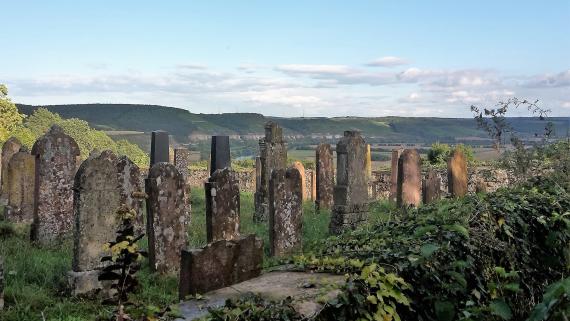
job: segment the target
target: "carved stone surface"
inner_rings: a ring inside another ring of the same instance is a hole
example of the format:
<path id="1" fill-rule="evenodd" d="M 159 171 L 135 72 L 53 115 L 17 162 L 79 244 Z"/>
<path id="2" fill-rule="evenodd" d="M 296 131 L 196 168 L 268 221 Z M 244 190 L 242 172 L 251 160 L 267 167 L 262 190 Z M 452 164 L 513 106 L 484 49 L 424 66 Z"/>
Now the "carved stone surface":
<path id="1" fill-rule="evenodd" d="M 337 169 L 336 184 L 334 188 L 334 205 L 331 218 L 330 227 L 331 234 L 338 234 L 347 229 L 353 229 L 367 219 L 368 209 L 368 183 L 365 164 L 366 162 L 366 143 L 358 131 L 344 131 L 344 137 L 337 143 Z"/>
<path id="2" fill-rule="evenodd" d="M 73 138 L 65 134 L 60 126 L 54 125 L 47 133 L 36 141 L 32 149 L 32 153 L 36 158 L 34 205 L 34 214 L 31 232 L 31 239 L 41 244 L 46 244 L 58 238 L 71 231 L 73 224 L 73 183 L 77 165 L 77 159 L 80 153 L 79 147 Z"/>
<path id="3" fill-rule="evenodd" d="M 316 196 L 315 205 L 317 210 L 322 209 L 331 209 L 333 204 L 334 174 L 333 153 L 330 144 L 319 144 L 316 150 Z"/>
<path id="4" fill-rule="evenodd" d="M 421 159 L 417 149 L 405 149 L 400 156 L 398 167 L 398 199 L 397 197 L 398 206 L 418 206 L 421 201 L 421 189 L 422 185 L 421 172 Z"/>
<path id="5" fill-rule="evenodd" d="M 169 136 L 168 132 L 159 130 L 160 131 L 153 131 L 151 134 L 151 143 L 150 164 L 151 168 L 155 163 L 162 162 L 170 162 L 170 157 Z"/>
<path id="6" fill-rule="evenodd" d="M 142 210 L 145 189 L 143 184 L 141 171 L 139 167 L 126 156 L 119 156 L 117 163 L 117 168 L 120 199 L 120 204 L 126 205 L 137 213 L 134 221 L 135 229 L 135 233 L 138 235 L 145 232 L 144 217 Z"/>
<path id="7" fill-rule="evenodd" d="M 468 181 L 467 164 L 466 159 L 462 151 L 455 149 L 448 161 L 448 191 L 452 197 L 461 197 L 467 194 Z"/>
<path id="8" fill-rule="evenodd" d="M 296 161 L 291 165 L 299 171 L 301 177 L 301 181 L 302 199 L 304 201 L 309 197 L 308 192 L 307 185 L 306 180 L 307 182 L 306 175 L 306 171 L 304 166 L 301 162 L 297 161 Z"/>
<path id="9" fill-rule="evenodd" d="M 438 174 L 434 170 L 430 169 L 426 175 L 423 184 L 423 204 L 427 204 L 431 203 L 440 199 L 441 191 L 441 180 Z"/>
<path id="10" fill-rule="evenodd" d="M 174 150 L 174 165 L 183 176 L 185 179 L 185 181 L 188 181 L 189 171 L 189 166 L 191 162 L 190 159 L 191 159 L 191 155 L 190 151 L 186 148 L 177 148 L 175 149 Z"/>
<path id="11" fill-rule="evenodd" d="M 216 170 L 205 184 L 206 204 L 206 218 L 207 240 L 209 242 L 220 240 L 231 240 L 239 237 L 240 215 L 240 193 L 235 174 L 231 169 L 227 168 Z"/>
<path id="12" fill-rule="evenodd" d="M 302 178 L 298 169 L 292 166 L 286 170 L 282 169 L 273 170 L 270 182 L 269 193 L 269 231 L 270 253 L 274 256 L 284 256 L 302 252 L 302 228 L 303 214 L 302 191 Z"/>
<path id="13" fill-rule="evenodd" d="M 6 182 L 7 186 L 6 193 L 8 197 L 7 205 L 4 208 L 4 216 L 7 221 L 18 223 L 30 223 L 33 221 L 34 201 L 35 179 L 35 157 L 26 151 L 25 147 L 22 147 L 19 152 L 13 155 L 8 164 L 7 169 L 7 178 Z"/>
<path id="14" fill-rule="evenodd" d="M 179 298 L 183 299 L 188 295 L 202 294 L 209 291 L 222 288 L 234 284 L 259 276 L 261 272 L 263 263 L 263 243 L 261 239 L 253 235 L 243 236 L 234 240 L 222 240 L 211 243 L 200 249 L 186 250 L 182 251 L 182 259 L 180 265 Z"/>
<path id="15" fill-rule="evenodd" d="M 14 137 L 10 137 L 2 146 L 0 160 L 0 198 L 4 204 L 8 198 L 8 184 L 9 180 L 8 175 L 8 165 L 10 160 L 20 149 L 22 145 L 18 139 Z"/>
<path id="16" fill-rule="evenodd" d="M 392 149 L 391 162 L 390 185 L 389 196 L 389 200 L 395 204 L 397 202 L 398 184 L 398 168 L 399 160 L 400 156 L 404 149 Z"/>
<path id="17" fill-rule="evenodd" d="M 149 262 L 152 270 L 162 273 L 174 273 L 180 268 L 180 254 L 187 244 L 187 229 L 190 219 L 188 198 L 186 185 L 182 174 L 170 163 L 161 162 L 153 165 L 145 182 L 147 196 L 147 233 L 149 245 Z"/>
<path id="18" fill-rule="evenodd" d="M 283 138 L 282 128 L 277 125 L 279 124 L 272 122 L 268 122 L 265 126 L 265 137 L 259 141 L 260 149 L 260 155 L 261 171 L 260 184 L 256 187 L 255 200 L 255 206 L 254 221 L 258 222 L 267 220 L 268 216 L 268 196 L 269 182 L 272 170 L 277 169 L 282 169 L 286 168 L 287 156 L 287 149 L 286 144 Z"/>
<path id="19" fill-rule="evenodd" d="M 231 162 L 230 149 L 229 136 L 212 136 L 210 158 L 210 175 L 212 175 L 216 170 L 231 167 Z"/>

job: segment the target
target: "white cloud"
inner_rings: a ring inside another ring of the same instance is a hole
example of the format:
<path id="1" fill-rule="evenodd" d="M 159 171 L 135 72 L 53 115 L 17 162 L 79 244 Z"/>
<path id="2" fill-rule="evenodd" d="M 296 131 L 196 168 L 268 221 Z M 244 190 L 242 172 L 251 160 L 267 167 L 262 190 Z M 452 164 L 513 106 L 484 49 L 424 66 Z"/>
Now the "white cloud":
<path id="1" fill-rule="evenodd" d="M 321 75 L 341 75 L 346 74 L 350 72 L 351 68 L 345 65 L 323 65 L 301 64 L 290 64 L 286 65 L 280 65 L 276 67 L 276 70 L 287 73 L 296 74 Z"/>
<path id="2" fill-rule="evenodd" d="M 391 56 L 385 56 L 372 61 L 366 64 L 367 66 L 376 67 L 392 67 L 409 64 L 409 62 L 403 58 Z"/>
<path id="3" fill-rule="evenodd" d="M 570 87 L 570 69 L 556 74 L 550 74 L 538 75 L 533 77 L 524 83 L 525 86 L 533 88 L 547 88 L 566 87 Z"/>

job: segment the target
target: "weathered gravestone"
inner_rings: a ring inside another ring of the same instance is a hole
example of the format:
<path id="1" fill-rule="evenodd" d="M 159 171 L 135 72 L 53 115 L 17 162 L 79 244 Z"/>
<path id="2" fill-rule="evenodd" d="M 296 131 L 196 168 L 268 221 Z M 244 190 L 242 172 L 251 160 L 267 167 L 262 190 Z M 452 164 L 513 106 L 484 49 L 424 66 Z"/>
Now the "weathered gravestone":
<path id="1" fill-rule="evenodd" d="M 390 185 L 389 200 L 395 204 L 397 201 L 398 189 L 398 185 L 399 159 L 404 149 L 393 149 L 391 157 L 391 166 Z"/>
<path id="2" fill-rule="evenodd" d="M 153 165 L 145 182 L 146 192 L 148 196 L 146 204 L 147 212 L 147 233 L 149 245 L 149 262 L 152 270 L 161 273 L 174 273 L 180 268 L 180 254 L 187 244 L 187 228 L 190 218 L 187 190 L 183 176 L 172 164 L 161 162 Z"/>
<path id="3" fill-rule="evenodd" d="M 231 167 L 231 160 L 230 151 L 229 136 L 212 136 L 210 158 L 210 175 L 212 175 L 216 170 Z"/>
<path id="4" fill-rule="evenodd" d="M 468 180 L 467 166 L 467 162 L 465 156 L 461 150 L 455 149 L 452 154 L 448 161 L 448 190 L 452 197 L 461 197 L 467 194 Z"/>
<path id="5" fill-rule="evenodd" d="M 334 174 L 333 153 L 330 144 L 319 144 L 316 150 L 316 198 L 315 205 L 317 210 L 322 209 L 331 209 L 333 205 Z"/>
<path id="6" fill-rule="evenodd" d="M 190 151 L 186 148 L 177 148 L 175 149 L 174 150 L 174 164 L 175 166 L 185 179 L 185 181 L 188 181 L 189 169 L 191 155 Z"/>
<path id="7" fill-rule="evenodd" d="M 265 137 L 259 141 L 260 149 L 260 155 L 261 171 L 260 184 L 256 186 L 255 201 L 255 206 L 254 221 L 258 222 L 267 220 L 268 216 L 268 204 L 269 200 L 268 198 L 269 182 L 272 170 L 277 169 L 282 169 L 286 168 L 287 156 L 287 151 L 286 144 L 283 138 L 282 128 L 277 125 L 279 124 L 272 122 L 268 122 L 265 126 Z"/>
<path id="8" fill-rule="evenodd" d="M 54 124 L 46 134 L 38 139 L 33 146 L 31 154 L 36 156 L 35 188 L 34 199 L 34 214 L 31 232 L 31 239 L 41 244 L 46 244 L 70 232 L 73 225 L 73 183 L 77 165 L 77 159 L 80 153 L 79 147 L 74 139 L 64 133 L 61 127 Z"/>
<path id="9" fill-rule="evenodd" d="M 240 195 L 238 182 L 233 171 L 229 168 L 224 168 L 215 171 L 205 184 L 206 204 L 206 215 L 207 241 L 211 242 L 219 240 L 230 240 L 239 238 L 240 214 Z"/>
<path id="10" fill-rule="evenodd" d="M 9 180 L 8 175 L 8 166 L 9 162 L 13 155 L 17 153 L 20 149 L 22 145 L 18 139 L 14 137 L 10 137 L 2 146 L 1 154 L 0 159 L 0 194 L 1 204 L 5 204 L 8 197 L 8 184 Z"/>
<path id="11" fill-rule="evenodd" d="M 129 208 L 135 211 L 136 215 L 134 222 L 135 229 L 135 233 L 139 235 L 145 232 L 144 217 L 142 210 L 142 202 L 146 196 L 141 173 L 140 168 L 126 156 L 120 156 L 117 161 L 117 168 L 120 198 L 120 204 L 125 205 Z"/>
<path id="12" fill-rule="evenodd" d="M 301 176 L 301 184 L 302 196 L 302 200 L 305 201 L 308 197 L 307 193 L 306 182 L 306 173 L 304 165 L 300 162 L 298 161 L 294 161 L 296 162 L 293 162 L 292 166 L 298 170 Z"/>
<path id="13" fill-rule="evenodd" d="M 179 294 L 180 300 L 189 295 L 202 294 L 209 291 L 222 288 L 237 283 L 259 276 L 261 272 L 263 263 L 263 242 L 253 234 L 246 236 L 242 236 L 234 240 L 222 240 L 211 243 L 200 249 L 187 250 L 183 250 L 180 266 Z"/>
<path id="14" fill-rule="evenodd" d="M 32 223 L 33 219 L 34 203 L 35 177 L 35 157 L 29 153 L 25 147 L 22 147 L 18 153 L 14 154 L 8 163 L 7 170 L 7 176 L 6 178 L 8 202 L 4 209 L 4 216 L 7 221 L 18 223 Z"/>
<path id="15" fill-rule="evenodd" d="M 150 163 L 150 167 L 159 162 L 170 162 L 170 155 L 169 136 L 168 132 L 159 130 L 160 131 L 153 131 L 151 134 L 151 146 Z"/>
<path id="16" fill-rule="evenodd" d="M 422 184 L 421 173 L 421 159 L 417 149 L 405 149 L 400 156 L 398 166 L 398 187 L 397 200 L 398 206 L 408 207 L 409 206 L 418 206 L 421 201 L 421 188 Z"/>
<path id="17" fill-rule="evenodd" d="M 345 131 L 344 136 L 338 143 L 336 148 L 337 156 L 337 169 L 336 184 L 334 188 L 334 203 L 329 230 L 330 229 L 331 234 L 338 234 L 347 229 L 353 229 L 367 219 L 368 213 L 368 183 L 365 166 L 366 158 L 366 144 L 359 131 Z"/>
<path id="18" fill-rule="evenodd" d="M 269 231 L 270 253 L 274 256 L 284 256 L 301 252 L 302 248 L 302 226 L 303 214 L 302 191 L 302 182 L 301 175 L 298 169 L 294 167 L 286 169 L 277 169 L 272 172 L 269 189 Z"/>
<path id="19" fill-rule="evenodd" d="M 440 199 L 441 189 L 441 180 L 435 170 L 430 169 L 426 175 L 423 181 L 423 204 L 427 204 L 431 203 Z"/>
<path id="20" fill-rule="evenodd" d="M 4 270 L 3 259 L 0 255 L 0 312 L 4 307 Z"/>

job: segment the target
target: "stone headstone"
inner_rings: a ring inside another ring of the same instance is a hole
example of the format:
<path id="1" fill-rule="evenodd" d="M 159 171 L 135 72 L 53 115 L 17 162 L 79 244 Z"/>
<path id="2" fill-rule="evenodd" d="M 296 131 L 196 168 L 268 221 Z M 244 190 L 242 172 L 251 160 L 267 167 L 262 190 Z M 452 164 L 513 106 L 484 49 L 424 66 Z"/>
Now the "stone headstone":
<path id="1" fill-rule="evenodd" d="M 256 192 L 254 197 L 255 201 L 255 206 L 254 221 L 259 222 L 267 220 L 269 211 L 268 207 L 269 197 L 268 199 L 269 182 L 272 170 L 277 169 L 283 169 L 287 167 L 287 149 L 286 144 L 283 138 L 282 128 L 277 125 L 279 124 L 272 122 L 268 122 L 265 126 L 265 137 L 259 141 L 260 149 L 260 154 L 261 172 L 260 183 L 256 188 Z"/>
<path id="2" fill-rule="evenodd" d="M 191 155 L 190 151 L 186 148 L 178 148 L 174 149 L 174 165 L 183 176 L 185 179 L 185 181 L 188 181 L 189 172 L 189 168 Z"/>
<path id="3" fill-rule="evenodd" d="M 398 167 L 398 195 L 397 200 L 398 206 L 418 206 L 421 201 L 421 188 L 422 184 L 421 173 L 421 159 L 417 149 L 405 149 L 400 156 Z"/>
<path id="4" fill-rule="evenodd" d="M 393 149 L 391 156 L 391 164 L 390 183 L 389 200 L 395 204 L 397 203 L 398 183 L 398 168 L 399 160 L 400 156 L 404 149 Z"/>
<path id="5" fill-rule="evenodd" d="M 153 131 L 151 134 L 151 146 L 150 163 L 150 167 L 159 162 L 170 162 L 170 156 L 169 136 L 168 132 L 159 130 L 160 131 Z"/>
<path id="6" fill-rule="evenodd" d="M 452 197 L 461 197 L 467 194 L 468 179 L 467 166 L 467 162 L 465 156 L 461 150 L 455 149 L 448 161 L 448 190 Z"/>
<path id="7" fill-rule="evenodd" d="M 431 203 L 440 199 L 441 189 L 441 180 L 435 170 L 430 169 L 426 175 L 423 184 L 423 204 L 427 204 Z"/>
<path id="8" fill-rule="evenodd" d="M 4 306 L 4 270 L 3 259 L 0 255 L 0 311 L 3 310 Z"/>
<path id="9" fill-rule="evenodd" d="M 229 136 L 212 136 L 211 146 L 210 161 L 210 175 L 212 175 L 216 170 L 231 167 L 231 162 L 230 149 Z"/>
<path id="10" fill-rule="evenodd" d="M 212 290 L 218 289 L 251 279 L 260 275 L 263 263 L 263 243 L 261 239 L 253 235 L 243 236 L 234 240 L 222 240 L 211 243 L 200 249 L 186 250 L 182 250 L 182 257 L 180 265 L 179 298 L 182 299 L 189 295 L 202 294 Z"/>
<path id="11" fill-rule="evenodd" d="M 347 229 L 353 229 L 360 224 L 367 220 L 368 212 L 368 182 L 365 165 L 366 161 L 366 144 L 359 131 L 345 131 L 344 136 L 338 143 L 336 148 L 337 156 L 337 169 L 336 184 L 334 188 L 334 203 L 329 230 L 330 229 L 331 234 L 338 234 Z"/>
<path id="12" fill-rule="evenodd" d="M 310 193 L 311 201 L 315 202 L 317 193 L 316 192 L 316 169 L 315 171 L 314 169 L 310 171 L 311 179 L 311 189 Z"/>
<path id="13" fill-rule="evenodd" d="M 34 205 L 35 175 L 35 157 L 28 152 L 23 146 L 19 152 L 13 155 L 8 164 L 7 169 L 7 178 L 6 182 L 7 186 L 6 192 L 8 197 L 8 202 L 4 209 L 4 216 L 7 221 L 18 223 L 32 223 L 33 219 Z"/>
<path id="14" fill-rule="evenodd" d="M 207 239 L 208 243 L 219 240 L 230 240 L 239 238 L 240 218 L 240 193 L 238 183 L 234 173 L 231 169 L 227 168 L 217 170 L 213 173 L 205 184 L 206 204 L 206 221 Z"/>
<path id="15" fill-rule="evenodd" d="M 187 229 L 190 219 L 188 198 L 186 185 L 182 174 L 170 163 L 161 162 L 153 165 L 145 182 L 146 192 L 148 196 L 146 205 L 147 211 L 147 233 L 149 245 L 149 263 L 153 271 L 170 274 L 176 272 L 180 266 L 180 254 L 187 244 Z"/>
<path id="16" fill-rule="evenodd" d="M 301 176 L 301 184 L 302 196 L 302 200 L 304 201 L 308 198 L 306 182 L 306 173 L 304 165 L 300 162 L 299 161 L 295 161 L 292 166 L 298 170 Z"/>
<path id="17" fill-rule="evenodd" d="M 33 146 L 31 154 L 36 157 L 35 188 L 34 199 L 34 214 L 31 232 L 31 239 L 41 244 L 46 244 L 64 235 L 72 230 L 73 222 L 73 183 L 77 165 L 77 159 L 80 154 L 79 148 L 74 139 L 64 133 L 61 127 L 54 124 L 46 134 L 38 139 Z"/>
<path id="18" fill-rule="evenodd" d="M 4 204 L 8 197 L 8 180 L 9 182 L 8 173 L 8 166 L 9 162 L 13 155 L 17 153 L 20 149 L 22 145 L 18 139 L 14 137 L 10 137 L 2 146 L 0 160 L 0 187 L 1 191 L 0 198 Z"/>
<path id="19" fill-rule="evenodd" d="M 124 204 L 137 213 L 134 221 L 135 231 L 137 235 L 145 233 L 144 216 L 142 212 L 142 207 L 143 201 L 146 195 L 142 179 L 142 175 L 139 167 L 126 156 L 120 156 L 117 161 L 117 168 L 119 188 L 120 198 L 120 204 Z"/>
<path id="20" fill-rule="evenodd" d="M 317 210 L 322 209 L 331 209 L 333 205 L 334 174 L 333 153 L 330 144 L 319 144 L 316 150 L 316 196 L 315 205 Z"/>
<path id="21" fill-rule="evenodd" d="M 370 144 L 366 144 L 366 149 L 365 164 L 366 176 L 368 181 L 371 179 L 372 175 L 372 163 L 371 148 Z"/>
<path id="22" fill-rule="evenodd" d="M 298 169 L 294 167 L 286 169 L 279 169 L 273 170 L 270 182 L 269 191 L 269 232 L 270 252 L 272 256 L 284 256 L 302 252 L 302 232 L 303 214 L 302 191 L 302 182 L 301 175 Z"/>

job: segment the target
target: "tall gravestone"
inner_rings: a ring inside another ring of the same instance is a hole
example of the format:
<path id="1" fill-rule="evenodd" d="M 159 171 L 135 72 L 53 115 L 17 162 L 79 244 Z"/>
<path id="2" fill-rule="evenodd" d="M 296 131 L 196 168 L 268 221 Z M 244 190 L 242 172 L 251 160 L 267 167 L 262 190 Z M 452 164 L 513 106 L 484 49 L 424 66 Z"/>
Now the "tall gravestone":
<path id="1" fill-rule="evenodd" d="M 268 204 L 269 200 L 268 198 L 269 182 L 272 170 L 277 169 L 285 169 L 287 166 L 287 148 L 283 136 L 282 128 L 277 125 L 279 124 L 272 122 L 268 122 L 265 126 L 265 137 L 259 141 L 260 149 L 260 159 L 261 167 L 260 184 L 256 187 L 255 200 L 255 206 L 254 221 L 258 222 L 267 220 L 269 211 Z"/>
<path id="2" fill-rule="evenodd" d="M 300 162 L 299 161 L 295 161 L 292 166 L 298 170 L 301 176 L 301 181 L 302 197 L 304 202 L 306 200 L 308 196 L 307 194 L 306 177 L 306 173 L 304 165 Z"/>
<path id="3" fill-rule="evenodd" d="M 240 195 L 238 182 L 233 171 L 229 168 L 224 168 L 215 171 L 205 184 L 206 202 L 206 216 L 207 238 L 208 243 L 219 240 L 231 240 L 239 238 L 240 218 Z"/>
<path id="4" fill-rule="evenodd" d="M 302 182 L 301 175 L 298 169 L 294 167 L 290 167 L 287 169 L 277 169 L 272 171 L 269 189 L 269 231 L 270 253 L 274 256 L 284 256 L 302 252 L 302 226 L 303 214 L 302 191 Z"/>
<path id="5" fill-rule="evenodd" d="M 366 161 L 366 144 L 359 131 L 345 131 L 344 136 L 338 143 L 336 148 L 337 156 L 337 169 L 336 184 L 334 188 L 334 204 L 331 217 L 330 228 L 331 234 L 338 234 L 347 229 L 353 229 L 360 224 L 367 220 L 368 212 L 368 182 L 365 165 Z"/>
<path id="6" fill-rule="evenodd" d="M 398 166 L 398 195 L 397 200 L 398 206 L 408 207 L 409 206 L 418 206 L 421 201 L 421 189 L 422 185 L 421 172 L 421 159 L 417 149 L 405 149 L 400 156 Z"/>
<path id="7" fill-rule="evenodd" d="M 397 202 L 398 186 L 398 174 L 399 170 L 398 169 L 399 159 L 404 149 L 393 149 L 391 156 L 391 168 L 390 183 L 389 200 L 395 204 Z"/>
<path id="8" fill-rule="evenodd" d="M 174 151 L 174 164 L 181 174 L 182 174 L 186 181 L 188 181 L 189 171 L 190 160 L 191 156 L 190 151 L 186 148 L 175 148 Z"/>
<path id="9" fill-rule="evenodd" d="M 145 182 L 146 192 L 148 196 L 146 205 L 147 211 L 147 233 L 149 245 L 149 262 L 152 270 L 160 273 L 169 274 L 175 273 L 180 268 L 180 254 L 187 244 L 187 228 L 190 221 L 189 205 L 186 185 L 182 174 L 170 163 L 161 162 L 153 165 Z"/>
<path id="10" fill-rule="evenodd" d="M 212 175 L 216 170 L 231 167 L 231 160 L 230 151 L 229 136 L 212 136 L 211 146 L 210 161 L 210 175 Z"/>
<path id="11" fill-rule="evenodd" d="M 80 154 L 80 150 L 74 139 L 64 133 L 61 127 L 54 124 L 46 134 L 38 139 L 33 146 L 31 154 L 35 156 L 36 160 L 34 204 L 34 214 L 31 232 L 31 239 L 40 244 L 46 244 L 58 238 L 71 231 L 73 224 L 73 183 L 77 165 L 77 159 Z"/>
<path id="12" fill-rule="evenodd" d="M 441 180 L 435 170 L 429 169 L 423 181 L 423 204 L 427 204 L 431 203 L 440 199 L 441 189 Z"/>
<path id="13" fill-rule="evenodd" d="M 18 139 L 14 137 L 10 137 L 2 146 L 0 160 L 0 195 L 1 203 L 5 204 L 5 203 L 8 198 L 8 184 L 9 180 L 8 175 L 8 166 L 9 162 L 13 155 L 17 153 L 20 149 L 22 145 Z"/>
<path id="14" fill-rule="evenodd" d="M 168 132 L 159 130 L 160 131 L 153 131 L 151 134 L 151 144 L 150 165 L 151 167 L 155 164 L 159 162 L 170 162 L 170 155 L 169 136 Z"/>
<path id="15" fill-rule="evenodd" d="M 18 153 L 14 154 L 8 163 L 7 170 L 7 187 L 6 191 L 8 198 L 7 204 L 4 208 L 4 216 L 7 221 L 18 223 L 32 223 L 33 219 L 34 203 L 35 177 L 35 157 L 29 153 L 25 147 L 22 147 Z"/>
<path id="16" fill-rule="evenodd" d="M 333 152 L 330 144 L 319 144 L 316 150 L 316 198 L 315 205 L 317 210 L 322 209 L 331 209 L 333 205 L 334 174 Z"/>
<path id="17" fill-rule="evenodd" d="M 448 161 L 448 190 L 452 197 L 461 197 L 467 194 L 468 188 L 468 181 L 467 162 L 464 154 L 461 150 L 455 149 L 452 154 Z"/>

